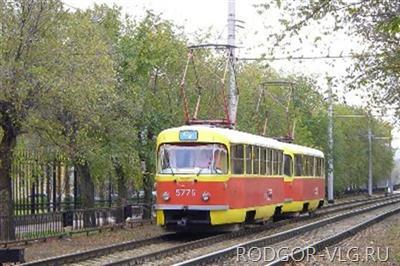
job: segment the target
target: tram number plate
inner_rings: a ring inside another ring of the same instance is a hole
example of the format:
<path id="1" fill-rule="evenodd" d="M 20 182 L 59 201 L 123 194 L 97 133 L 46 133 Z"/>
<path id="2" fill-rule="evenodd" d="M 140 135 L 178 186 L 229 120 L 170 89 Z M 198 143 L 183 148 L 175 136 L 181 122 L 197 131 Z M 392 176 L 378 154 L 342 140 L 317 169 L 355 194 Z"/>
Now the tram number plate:
<path id="1" fill-rule="evenodd" d="M 176 197 L 192 196 L 196 196 L 196 190 L 194 189 L 176 189 L 175 193 Z"/>

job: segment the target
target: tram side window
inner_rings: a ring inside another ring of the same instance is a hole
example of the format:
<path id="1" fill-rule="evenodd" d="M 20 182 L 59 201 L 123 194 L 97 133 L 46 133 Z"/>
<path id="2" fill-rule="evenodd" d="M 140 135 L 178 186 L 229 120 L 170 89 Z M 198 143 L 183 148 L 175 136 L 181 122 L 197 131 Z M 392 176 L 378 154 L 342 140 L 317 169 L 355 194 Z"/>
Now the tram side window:
<path id="1" fill-rule="evenodd" d="M 240 144 L 236 145 L 232 145 L 231 148 L 232 155 L 231 157 L 232 173 L 235 174 L 243 174 L 244 172 L 244 146 Z"/>
<path id="2" fill-rule="evenodd" d="M 312 170 L 311 162 L 311 158 L 313 157 L 307 156 L 307 176 L 312 176 L 312 173 L 311 168 Z"/>
<path id="3" fill-rule="evenodd" d="M 292 161 L 292 157 L 289 155 L 284 155 L 284 175 L 288 176 L 292 176 L 292 171 L 293 167 L 292 166 L 293 162 Z"/>
<path id="4" fill-rule="evenodd" d="M 315 165 L 314 160 L 315 162 L 315 157 L 310 157 L 310 176 L 314 176 L 315 174 Z"/>
<path id="5" fill-rule="evenodd" d="M 274 160 L 273 165 L 273 169 L 274 175 L 278 175 L 279 173 L 279 151 L 275 150 L 274 149 L 273 162 Z"/>
<path id="6" fill-rule="evenodd" d="M 248 145 L 246 145 L 246 150 L 245 148 L 246 154 L 246 174 L 252 174 L 252 157 L 251 159 L 252 151 L 252 146 Z"/>
<path id="7" fill-rule="evenodd" d="M 317 172 L 316 167 L 317 159 L 316 157 L 312 157 L 312 165 L 313 169 L 312 174 L 313 176 L 317 176 Z"/>
<path id="8" fill-rule="evenodd" d="M 279 152 L 278 150 L 274 150 L 275 157 L 274 160 L 274 173 L 275 175 L 279 175 Z"/>
<path id="9" fill-rule="evenodd" d="M 323 176 L 322 175 L 322 171 L 321 158 L 315 158 L 316 164 L 315 175 L 319 177 Z"/>
<path id="10" fill-rule="evenodd" d="M 280 151 L 278 153 L 278 175 L 282 175 L 283 167 L 283 153 L 284 152 Z"/>
<path id="11" fill-rule="evenodd" d="M 276 150 L 275 151 L 275 156 L 276 160 L 275 165 L 276 167 L 274 171 L 275 171 L 275 175 L 279 175 L 280 173 L 279 166 L 280 168 L 280 161 L 279 163 L 280 157 L 280 151 Z"/>
<path id="12" fill-rule="evenodd" d="M 274 175 L 274 171 L 275 171 L 274 167 L 275 151 L 272 149 L 270 149 L 270 174 L 273 175 Z"/>
<path id="13" fill-rule="evenodd" d="M 310 166 L 309 168 L 310 163 L 309 156 L 304 155 L 302 156 L 303 160 L 303 170 L 302 172 L 303 176 L 310 176 Z"/>
<path id="14" fill-rule="evenodd" d="M 303 171 L 302 162 L 302 155 L 296 154 L 295 157 L 295 176 L 302 176 L 302 169 Z"/>
<path id="15" fill-rule="evenodd" d="M 306 176 L 313 176 L 313 157 L 309 156 L 306 156 Z"/>
<path id="16" fill-rule="evenodd" d="M 253 152 L 252 156 L 253 160 L 253 174 L 259 174 L 260 160 L 259 147 L 255 146 L 253 146 Z"/>
<path id="17" fill-rule="evenodd" d="M 265 175 L 266 173 L 266 166 L 267 162 L 266 153 L 266 148 L 260 148 L 260 173 L 261 175 Z"/>
<path id="18" fill-rule="evenodd" d="M 271 150 L 267 148 L 266 151 L 266 175 L 271 175 L 271 163 L 272 165 L 271 158 Z"/>
<path id="19" fill-rule="evenodd" d="M 307 176 L 313 176 L 313 157 L 309 156 L 308 157 L 307 162 L 308 160 L 307 167 L 307 172 L 308 172 Z"/>
<path id="20" fill-rule="evenodd" d="M 316 158 L 317 163 L 316 176 L 321 177 L 325 176 L 324 175 L 324 159 L 322 158 Z"/>
<path id="21" fill-rule="evenodd" d="M 271 165 L 271 175 L 275 175 L 275 150 L 271 149 L 270 157 Z"/>
<path id="22" fill-rule="evenodd" d="M 303 155 L 302 158 L 302 172 L 303 176 L 307 176 L 307 156 Z"/>

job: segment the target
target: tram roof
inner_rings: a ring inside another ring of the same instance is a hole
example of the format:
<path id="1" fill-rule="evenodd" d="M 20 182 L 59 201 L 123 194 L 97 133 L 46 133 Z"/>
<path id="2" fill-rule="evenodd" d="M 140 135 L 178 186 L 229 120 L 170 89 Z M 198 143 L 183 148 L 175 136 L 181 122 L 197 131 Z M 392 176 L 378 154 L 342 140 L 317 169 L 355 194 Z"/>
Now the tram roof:
<path id="1" fill-rule="evenodd" d="M 217 134 L 222 137 L 227 141 L 231 143 L 237 143 L 255 145 L 263 146 L 278 149 L 283 149 L 283 143 L 271 138 L 268 138 L 236 130 L 233 129 L 223 128 L 207 125 L 187 125 L 189 126 L 184 126 L 168 129 L 162 132 L 161 134 L 165 132 L 166 133 L 172 131 L 194 130 L 198 131 L 201 135 L 201 132 L 206 132 L 214 134 Z"/>
<path id="2" fill-rule="evenodd" d="M 168 129 L 164 132 L 172 131 L 191 130 L 196 130 L 199 132 L 206 131 L 217 134 L 223 137 L 231 143 L 238 143 L 245 144 L 254 145 L 273 148 L 282 150 L 287 149 L 294 153 L 304 154 L 312 156 L 325 157 L 321 151 L 311 148 L 299 145 L 281 142 L 272 138 L 269 138 L 232 129 L 216 127 L 207 125 L 190 125 L 188 126 L 184 126 Z"/>
<path id="3" fill-rule="evenodd" d="M 295 144 L 287 143 L 282 143 L 285 145 L 285 149 L 286 149 L 294 153 L 318 157 L 324 157 L 324 153 L 322 151 L 312 148 Z"/>

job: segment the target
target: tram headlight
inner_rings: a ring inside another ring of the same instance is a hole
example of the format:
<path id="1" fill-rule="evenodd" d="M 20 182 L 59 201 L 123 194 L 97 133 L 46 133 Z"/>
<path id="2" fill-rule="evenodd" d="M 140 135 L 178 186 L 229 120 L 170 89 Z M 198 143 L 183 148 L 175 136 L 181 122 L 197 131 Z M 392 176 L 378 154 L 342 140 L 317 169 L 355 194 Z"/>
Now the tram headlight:
<path id="1" fill-rule="evenodd" d="M 170 194 L 168 192 L 164 192 L 162 195 L 163 200 L 166 201 L 170 200 Z"/>
<path id="2" fill-rule="evenodd" d="M 202 200 L 206 202 L 210 199 L 211 195 L 209 192 L 203 192 L 201 196 Z"/>

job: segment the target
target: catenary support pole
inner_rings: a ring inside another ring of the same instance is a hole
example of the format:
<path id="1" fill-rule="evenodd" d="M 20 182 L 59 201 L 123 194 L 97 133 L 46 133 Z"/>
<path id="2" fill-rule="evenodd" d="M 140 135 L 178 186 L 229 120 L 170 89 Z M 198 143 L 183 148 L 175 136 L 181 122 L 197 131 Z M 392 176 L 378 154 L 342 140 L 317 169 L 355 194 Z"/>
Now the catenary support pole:
<path id="1" fill-rule="evenodd" d="M 230 52 L 231 62 L 229 70 L 229 115 L 230 121 L 234 126 L 236 123 L 237 110 L 238 100 L 238 95 L 236 87 L 236 83 L 234 69 L 235 59 L 236 61 L 235 52 L 235 25 L 236 21 L 235 14 L 235 0 L 228 0 L 228 43 L 230 46 Z"/>
<path id="2" fill-rule="evenodd" d="M 371 115 L 372 114 L 368 113 L 368 195 L 371 196 L 372 196 L 373 192 L 372 185 L 373 181 L 372 170 L 372 140 L 373 138 L 371 126 Z"/>
<path id="3" fill-rule="evenodd" d="M 331 82 L 328 82 L 329 89 L 328 90 L 329 95 L 328 96 L 329 105 L 328 108 L 328 145 L 329 149 L 328 158 L 327 179 L 328 193 L 328 203 L 334 203 L 334 195 L 333 182 L 334 176 L 333 155 L 333 147 L 334 143 L 333 136 L 333 97 L 332 86 Z"/>

